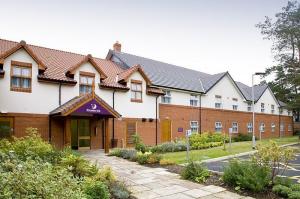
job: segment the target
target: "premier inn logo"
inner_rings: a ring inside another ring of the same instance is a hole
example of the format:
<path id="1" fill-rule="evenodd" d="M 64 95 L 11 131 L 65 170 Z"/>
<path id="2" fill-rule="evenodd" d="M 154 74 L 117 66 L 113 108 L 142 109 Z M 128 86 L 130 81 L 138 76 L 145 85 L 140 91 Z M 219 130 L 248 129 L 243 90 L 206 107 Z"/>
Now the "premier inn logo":
<path id="1" fill-rule="evenodd" d="M 87 108 L 86 111 L 92 113 L 99 113 L 102 111 L 100 109 L 96 109 L 98 108 L 97 104 L 93 103 L 91 105 L 90 103 L 90 108 Z"/>

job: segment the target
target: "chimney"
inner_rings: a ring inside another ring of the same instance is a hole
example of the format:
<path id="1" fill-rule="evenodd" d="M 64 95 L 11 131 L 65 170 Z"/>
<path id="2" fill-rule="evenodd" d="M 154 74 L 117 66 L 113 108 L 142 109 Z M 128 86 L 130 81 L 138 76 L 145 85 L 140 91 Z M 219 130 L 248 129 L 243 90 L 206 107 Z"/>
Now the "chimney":
<path id="1" fill-rule="evenodd" d="M 115 44 L 114 42 L 113 49 L 113 50 L 117 52 L 121 52 L 121 45 L 117 40 Z"/>

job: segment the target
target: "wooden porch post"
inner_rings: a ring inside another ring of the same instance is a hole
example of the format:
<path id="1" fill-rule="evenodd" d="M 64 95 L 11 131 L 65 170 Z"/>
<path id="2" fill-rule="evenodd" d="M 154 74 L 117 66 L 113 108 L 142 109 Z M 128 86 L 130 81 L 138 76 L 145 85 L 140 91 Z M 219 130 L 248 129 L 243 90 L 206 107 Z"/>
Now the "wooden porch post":
<path id="1" fill-rule="evenodd" d="M 109 122 L 108 118 L 105 118 L 105 145 L 104 149 L 105 153 L 109 153 Z"/>

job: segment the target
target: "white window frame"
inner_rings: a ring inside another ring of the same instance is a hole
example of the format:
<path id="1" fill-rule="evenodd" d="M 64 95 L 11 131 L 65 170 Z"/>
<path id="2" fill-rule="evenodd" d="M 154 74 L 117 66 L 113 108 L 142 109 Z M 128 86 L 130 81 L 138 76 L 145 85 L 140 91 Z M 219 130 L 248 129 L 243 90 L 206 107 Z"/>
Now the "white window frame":
<path id="1" fill-rule="evenodd" d="M 190 121 L 190 128 L 193 134 L 194 133 L 198 133 L 199 131 L 199 122 L 197 121 Z"/>
<path id="2" fill-rule="evenodd" d="M 271 104 L 271 113 L 274 114 L 275 112 L 275 105 Z"/>
<path id="3" fill-rule="evenodd" d="M 284 123 L 280 123 L 280 132 L 283 132 L 284 130 Z"/>
<path id="4" fill-rule="evenodd" d="M 261 112 L 264 113 L 265 111 L 265 103 L 261 103 Z"/>
<path id="5" fill-rule="evenodd" d="M 272 123 L 271 124 L 271 132 L 274 133 L 276 129 L 275 130 L 276 126 L 274 122 Z"/>
<path id="6" fill-rule="evenodd" d="M 247 104 L 247 111 L 250 112 L 252 111 L 252 104 L 253 103 L 249 102 Z"/>
<path id="7" fill-rule="evenodd" d="M 253 131 L 253 126 L 252 122 L 248 122 L 247 125 L 247 131 L 248 133 L 252 133 Z"/>
<path id="8" fill-rule="evenodd" d="M 218 102 L 215 103 L 215 108 L 217 109 L 221 109 L 222 105 L 222 103 Z"/>
<path id="9" fill-rule="evenodd" d="M 238 122 L 232 122 L 232 133 L 238 133 Z"/>
<path id="10" fill-rule="evenodd" d="M 197 107 L 198 107 L 198 104 L 199 100 L 198 95 L 191 94 L 190 97 L 190 106 Z"/>
<path id="11" fill-rule="evenodd" d="M 291 132 L 292 130 L 292 125 L 290 124 L 288 124 L 288 131 Z"/>
<path id="12" fill-rule="evenodd" d="M 222 122 L 218 121 L 216 121 L 215 124 L 215 131 L 218 132 L 222 132 Z"/>
<path id="13" fill-rule="evenodd" d="M 259 126 L 260 129 L 258 130 L 263 133 L 264 131 L 265 133 L 265 123 L 263 122 L 261 122 Z M 262 129 L 262 127 L 263 127 L 263 128 Z"/>
<path id="14" fill-rule="evenodd" d="M 171 91 L 169 90 L 165 90 L 164 89 L 165 95 L 161 97 L 161 103 L 167 104 L 171 104 L 171 97 L 172 99 L 171 95 Z"/>
<path id="15" fill-rule="evenodd" d="M 232 105 L 233 110 L 237 111 L 238 109 L 238 105 Z"/>

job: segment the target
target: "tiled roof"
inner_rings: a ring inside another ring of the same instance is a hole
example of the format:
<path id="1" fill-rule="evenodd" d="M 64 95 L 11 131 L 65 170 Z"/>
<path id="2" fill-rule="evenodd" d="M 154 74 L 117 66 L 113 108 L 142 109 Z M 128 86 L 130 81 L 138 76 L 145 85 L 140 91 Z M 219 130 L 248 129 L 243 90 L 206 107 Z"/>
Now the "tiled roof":
<path id="1" fill-rule="evenodd" d="M 110 50 L 107 57 L 108 58 L 113 55 L 117 57 L 125 66 L 129 68 L 134 65 L 141 65 L 142 69 L 144 70 L 146 74 L 149 78 L 153 85 L 171 88 L 175 88 L 183 90 L 198 92 L 205 92 L 210 88 L 222 77 L 223 77 L 226 72 L 213 75 L 201 72 L 170 64 L 150 59 L 130 54 L 122 52 L 118 52 Z"/>
<path id="2" fill-rule="evenodd" d="M 70 111 L 79 107 L 77 106 L 80 105 L 85 102 L 87 102 L 92 99 L 93 99 L 93 94 L 87 94 L 85 95 L 77 96 L 73 98 L 57 108 L 50 112 L 50 115 L 64 115 L 68 113 Z M 117 117 L 118 117 L 122 116 L 117 112 L 109 105 L 103 100 L 99 97 L 100 96 L 95 95 L 95 99 L 102 105 L 113 115 Z"/>
<path id="3" fill-rule="evenodd" d="M 148 87 L 146 91 L 148 94 L 154 94 L 161 95 L 165 95 L 165 94 L 161 89 Z"/>
<path id="4" fill-rule="evenodd" d="M 121 81 L 126 81 L 130 75 L 137 71 L 141 72 L 140 73 L 143 77 L 148 83 L 151 83 L 151 81 L 150 81 L 140 65 L 137 65 L 133 66 L 129 68 L 118 74 L 118 79 L 119 83 Z"/>
<path id="5" fill-rule="evenodd" d="M 45 70 L 44 74 L 38 77 L 44 80 L 48 80 L 61 81 L 69 83 L 76 83 L 76 81 L 71 78 L 67 77 L 65 74 L 75 66 L 76 66 L 84 60 L 85 60 L 87 56 L 69 52 L 47 48 L 28 44 L 26 45 L 34 54 L 44 64 L 47 69 Z M 123 85 L 115 82 L 116 75 L 124 71 L 121 67 L 114 63 L 108 60 L 92 57 L 93 61 L 96 63 L 99 69 L 108 77 L 102 81 L 106 86 L 111 84 L 122 87 Z M 16 47 L 21 44 L 17 42 L 0 39 L 0 57 L 12 49 Z"/>
<path id="6" fill-rule="evenodd" d="M 236 82 L 236 83 L 244 95 L 246 99 L 247 100 L 252 101 L 252 87 L 250 87 L 240 82 Z M 267 84 L 264 84 L 260 85 L 255 85 L 254 88 L 254 101 L 260 100 L 259 99 L 268 87 L 268 85 Z"/>

